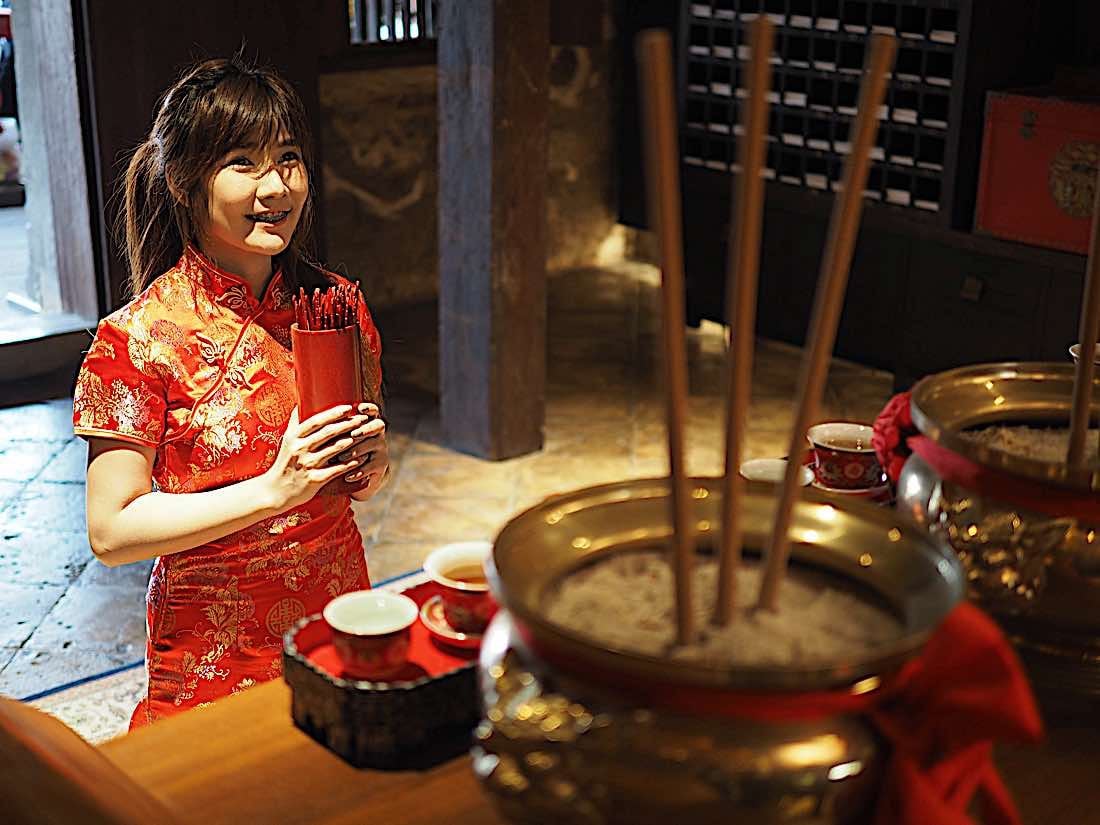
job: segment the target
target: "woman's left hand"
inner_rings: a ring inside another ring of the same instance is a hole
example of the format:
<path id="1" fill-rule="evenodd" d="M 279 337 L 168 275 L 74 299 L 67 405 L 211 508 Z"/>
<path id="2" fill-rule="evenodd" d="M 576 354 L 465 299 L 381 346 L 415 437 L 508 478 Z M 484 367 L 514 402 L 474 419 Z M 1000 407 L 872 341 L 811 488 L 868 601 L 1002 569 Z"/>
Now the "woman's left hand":
<path id="1" fill-rule="evenodd" d="M 389 457 L 385 429 L 385 422 L 380 418 L 376 418 L 364 425 L 359 432 L 353 432 L 351 437 L 367 436 L 338 457 L 337 462 L 346 462 L 362 456 L 365 462 L 343 478 L 350 483 L 363 482 L 363 486 L 351 493 L 351 497 L 358 501 L 364 501 L 370 499 L 383 487 L 389 472 Z"/>

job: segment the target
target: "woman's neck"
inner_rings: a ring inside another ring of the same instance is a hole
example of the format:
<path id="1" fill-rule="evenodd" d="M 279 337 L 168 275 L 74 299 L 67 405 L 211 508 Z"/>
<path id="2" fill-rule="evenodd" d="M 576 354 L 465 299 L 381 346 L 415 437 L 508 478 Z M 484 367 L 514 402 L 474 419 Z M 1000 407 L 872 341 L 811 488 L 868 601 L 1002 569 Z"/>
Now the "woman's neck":
<path id="1" fill-rule="evenodd" d="M 198 243 L 198 250 L 217 267 L 240 278 L 247 283 L 256 299 L 261 296 L 273 272 L 273 259 L 269 255 L 245 252 L 233 249 L 221 248 L 216 244 L 203 240 Z"/>

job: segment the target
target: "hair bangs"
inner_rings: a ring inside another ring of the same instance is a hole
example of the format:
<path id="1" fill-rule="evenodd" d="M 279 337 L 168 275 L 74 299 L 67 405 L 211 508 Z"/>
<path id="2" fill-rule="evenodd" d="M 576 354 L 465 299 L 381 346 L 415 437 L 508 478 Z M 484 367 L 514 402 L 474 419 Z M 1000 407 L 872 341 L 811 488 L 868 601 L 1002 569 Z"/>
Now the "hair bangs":
<path id="1" fill-rule="evenodd" d="M 286 142 L 293 142 L 302 147 L 308 167 L 310 147 L 302 144 L 308 141 L 309 127 L 297 96 L 288 88 L 256 73 L 227 77 L 219 85 L 218 94 L 214 95 L 207 113 L 210 122 L 196 125 L 195 135 L 206 143 L 206 156 L 211 164 L 231 149 L 239 147 L 274 147 Z"/>

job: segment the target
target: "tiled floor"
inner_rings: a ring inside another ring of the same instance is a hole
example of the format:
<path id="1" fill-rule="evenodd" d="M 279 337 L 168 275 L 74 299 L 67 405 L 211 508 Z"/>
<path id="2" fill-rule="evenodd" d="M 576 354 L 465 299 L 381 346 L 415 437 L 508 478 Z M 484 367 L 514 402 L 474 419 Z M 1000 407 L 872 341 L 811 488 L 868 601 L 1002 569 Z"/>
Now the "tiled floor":
<path id="1" fill-rule="evenodd" d="M 663 473 L 666 468 L 662 405 L 655 352 L 657 330 L 655 272 L 644 265 L 624 264 L 610 269 L 570 271 L 550 282 L 548 390 L 545 446 L 542 452 L 495 464 L 450 451 L 440 443 L 436 393 L 436 319 L 433 305 L 377 313 L 385 344 L 393 481 L 377 498 L 355 507 L 374 581 L 417 567 L 429 549 L 447 540 L 491 538 L 511 514 L 552 492 L 619 478 Z M 141 658 L 143 647 L 143 594 L 149 563 L 110 569 L 91 561 L 84 533 L 83 498 L 84 445 L 70 431 L 71 399 L 0 409 L 0 692 L 23 696 Z M 721 467 L 724 340 L 719 326 L 690 332 L 690 429 L 688 435 L 689 468 L 696 473 L 717 473 Z M 800 351 L 788 346 L 759 341 L 747 457 L 785 454 Z M 833 363 L 825 401 L 825 417 L 871 420 L 890 394 L 890 375 L 843 362 Z"/>

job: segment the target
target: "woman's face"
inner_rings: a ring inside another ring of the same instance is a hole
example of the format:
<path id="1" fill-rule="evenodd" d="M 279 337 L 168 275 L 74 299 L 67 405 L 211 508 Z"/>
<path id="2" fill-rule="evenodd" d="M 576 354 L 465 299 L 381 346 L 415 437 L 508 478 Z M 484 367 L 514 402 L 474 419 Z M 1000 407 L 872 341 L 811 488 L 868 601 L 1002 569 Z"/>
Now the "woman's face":
<path id="1" fill-rule="evenodd" d="M 270 266 L 270 258 L 286 249 L 298 224 L 308 196 L 308 176 L 300 148 L 289 137 L 275 147 L 235 147 L 221 157 L 210 181 L 207 194 L 209 209 L 208 219 L 201 228 L 203 251 L 220 265 L 239 274 L 254 272 L 258 266 Z"/>

